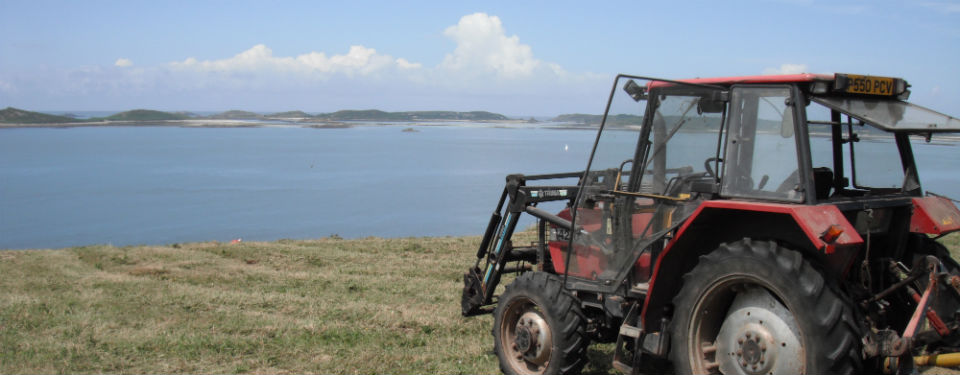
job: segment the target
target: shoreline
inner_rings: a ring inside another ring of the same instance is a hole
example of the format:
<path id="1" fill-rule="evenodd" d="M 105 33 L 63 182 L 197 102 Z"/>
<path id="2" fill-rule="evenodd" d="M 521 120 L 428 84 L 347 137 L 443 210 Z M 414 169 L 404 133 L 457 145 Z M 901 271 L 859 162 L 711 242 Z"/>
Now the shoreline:
<path id="1" fill-rule="evenodd" d="M 500 120 L 457 120 L 433 119 L 398 121 L 370 120 L 346 120 L 338 121 L 297 118 L 273 118 L 264 120 L 248 119 L 200 119 L 162 120 L 96 121 L 60 123 L 0 123 L 0 129 L 49 128 L 58 129 L 108 127 L 169 127 L 192 128 L 257 128 L 280 127 L 295 127 L 321 129 L 342 129 L 369 126 L 455 126 L 465 124 L 481 124 L 496 128 L 535 128 L 549 130 L 597 130 L 599 125 L 574 122 L 563 122 L 543 121 L 532 123 L 522 119 Z M 952 144 L 960 141 L 960 133 L 935 133 L 930 144 L 948 143 Z M 862 134 L 861 139 L 875 139 L 876 135 Z M 811 133 L 811 137 L 824 136 L 825 134 Z M 911 138 L 922 137 L 913 134 Z"/>

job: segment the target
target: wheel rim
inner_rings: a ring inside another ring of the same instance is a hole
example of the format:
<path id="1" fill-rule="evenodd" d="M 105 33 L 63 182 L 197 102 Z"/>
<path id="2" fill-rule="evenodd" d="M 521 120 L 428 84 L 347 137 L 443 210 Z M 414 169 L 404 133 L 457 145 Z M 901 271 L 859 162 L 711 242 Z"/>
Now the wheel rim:
<path id="1" fill-rule="evenodd" d="M 527 298 L 518 298 L 506 308 L 499 328 L 501 333 L 501 347 L 509 363 L 517 373 L 528 374 L 541 374 L 546 371 L 552 352 L 552 331 L 539 308 L 534 302 Z"/>
<path id="2" fill-rule="evenodd" d="M 804 372 L 804 352 L 797 322 L 790 310 L 767 289 L 752 281 L 739 278 L 733 278 L 713 284 L 700 298 L 691 322 L 687 340 L 689 353 L 697 353 L 691 356 L 691 366 L 695 373 L 714 373 L 751 375 L 768 374 L 796 374 Z"/>

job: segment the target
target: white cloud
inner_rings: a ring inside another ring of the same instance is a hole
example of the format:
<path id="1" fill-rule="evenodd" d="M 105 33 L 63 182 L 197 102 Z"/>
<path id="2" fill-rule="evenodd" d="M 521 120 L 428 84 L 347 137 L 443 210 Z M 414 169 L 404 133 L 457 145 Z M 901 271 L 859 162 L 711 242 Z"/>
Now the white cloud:
<path id="1" fill-rule="evenodd" d="M 396 61 L 397 66 L 401 68 L 402 69 L 417 69 L 422 67 L 422 64 L 418 63 L 412 63 L 402 58 L 398 58 Z"/>
<path id="2" fill-rule="evenodd" d="M 534 57 L 530 46 L 521 43 L 516 35 L 507 37 L 499 17 L 488 15 L 484 13 L 475 13 L 461 18 L 457 25 L 449 27 L 444 31 L 444 35 L 454 40 L 457 46 L 453 53 L 447 54 L 441 64 L 442 68 L 452 71 L 465 72 L 474 70 L 489 71 L 495 72 L 498 76 L 510 78 L 530 76 L 542 63 Z"/>
<path id="3" fill-rule="evenodd" d="M 792 74 L 797 74 L 804 73 L 808 71 L 808 66 L 804 64 L 791 64 L 787 63 L 782 65 L 778 68 L 767 68 L 763 70 L 762 74 L 765 75 Z"/>
<path id="4" fill-rule="evenodd" d="M 207 60 L 201 61 L 191 57 L 179 62 L 169 63 L 170 67 L 176 70 L 193 70 L 203 72 L 215 72 L 230 73 L 234 72 L 257 73 L 291 73 L 323 78 L 333 74 L 343 74 L 347 76 L 368 75 L 395 68 L 404 69 L 416 69 L 422 66 L 418 63 L 413 63 L 401 58 L 396 59 L 389 55 L 378 54 L 375 49 L 357 45 L 351 46 L 347 54 L 328 56 L 322 52 L 311 52 L 294 57 L 282 57 L 274 56 L 272 50 L 265 45 L 259 44 L 230 58 L 215 60 Z"/>
<path id="5" fill-rule="evenodd" d="M 423 89 L 437 88 L 460 89 L 468 87 L 474 92 L 501 93 L 505 90 L 520 91 L 542 90 L 544 84 L 568 85 L 605 80 L 609 77 L 588 73 L 576 74 L 567 71 L 557 63 L 545 62 L 535 58 L 529 45 L 522 44 L 517 36 L 508 36 L 499 18 L 481 12 L 461 17 L 457 24 L 447 27 L 442 34 L 455 41 L 456 47 L 435 66 L 426 68 L 422 63 L 392 56 L 362 45 L 352 45 L 347 53 L 331 55 L 316 51 L 294 56 L 276 56 L 268 46 L 259 44 L 228 58 L 201 60 L 191 57 L 159 67 L 178 78 L 165 83 L 183 89 L 190 89 L 223 86 L 231 88 L 265 88 L 285 86 L 306 86 L 333 79 L 353 79 L 357 84 L 391 81 L 399 85 L 416 85 Z"/>
<path id="6" fill-rule="evenodd" d="M 235 108 L 269 111 L 295 108 L 316 111 L 328 111 L 353 108 L 375 108 L 387 110 L 490 110 L 510 114 L 545 114 L 567 112 L 596 112 L 602 109 L 610 76 L 585 72 L 569 72 L 558 63 L 542 61 L 534 57 L 531 46 L 521 43 L 518 35 L 508 36 L 500 19 L 482 12 L 461 17 L 458 23 L 440 30 L 456 44 L 442 60 L 426 64 L 404 57 L 395 57 L 358 43 L 338 54 L 313 51 L 297 55 L 277 56 L 266 44 L 257 44 L 232 56 L 209 59 L 190 57 L 158 65 L 136 65 L 128 58 L 116 59 L 114 67 L 102 66 L 53 69 L 27 77 L 0 72 L 0 94 L 7 95 L 15 89 L 38 102 L 71 103 L 72 108 L 103 108 L 103 102 L 114 108 L 143 107 L 200 110 Z"/>

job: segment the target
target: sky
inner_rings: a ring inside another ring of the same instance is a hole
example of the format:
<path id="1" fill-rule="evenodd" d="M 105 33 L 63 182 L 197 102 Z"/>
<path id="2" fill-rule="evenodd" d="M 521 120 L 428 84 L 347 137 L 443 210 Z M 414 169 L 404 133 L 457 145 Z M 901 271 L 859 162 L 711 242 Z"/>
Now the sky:
<path id="1" fill-rule="evenodd" d="M 960 1 L 814 0 L 720 1 L 436 1 L 40 1 L 0 0 L 0 105 L 40 111 L 117 111 L 140 108 L 170 111 L 216 111 L 240 109 L 264 112 L 299 110 L 315 113 L 345 109 L 490 111 L 513 116 L 549 116 L 566 113 L 602 113 L 614 75 L 621 73 L 674 79 L 698 77 L 794 73 L 851 73 L 903 77 L 912 85 L 911 101 L 954 116 L 960 116 Z"/>

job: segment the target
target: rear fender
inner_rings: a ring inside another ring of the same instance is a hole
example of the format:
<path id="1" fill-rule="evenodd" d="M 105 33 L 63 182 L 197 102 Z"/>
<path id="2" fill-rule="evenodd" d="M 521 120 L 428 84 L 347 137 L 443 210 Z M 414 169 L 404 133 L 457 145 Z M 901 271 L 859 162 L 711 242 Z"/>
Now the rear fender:
<path id="1" fill-rule="evenodd" d="M 949 200 L 945 198 L 937 196 L 929 196 L 921 198 L 913 198 L 912 201 L 914 208 L 910 224 L 910 231 L 916 233 L 920 233 L 936 235 L 942 235 L 960 230 L 960 210 Z"/>
<path id="2" fill-rule="evenodd" d="M 696 266 L 700 256 L 709 253 L 723 243 L 748 238 L 776 241 L 784 245 L 807 254 L 815 264 L 820 264 L 836 274 L 845 274 L 864 240 L 834 205 L 820 205 L 814 206 L 751 202 L 719 201 L 705 201 L 679 229 L 676 235 L 663 251 L 656 261 L 641 315 L 645 332 L 658 332 L 665 310 L 682 286 L 682 277 Z M 843 233 L 831 244 L 820 238 L 832 224 L 843 228 Z"/>

